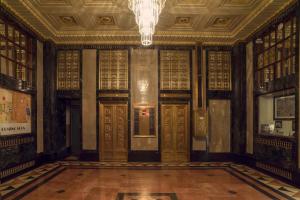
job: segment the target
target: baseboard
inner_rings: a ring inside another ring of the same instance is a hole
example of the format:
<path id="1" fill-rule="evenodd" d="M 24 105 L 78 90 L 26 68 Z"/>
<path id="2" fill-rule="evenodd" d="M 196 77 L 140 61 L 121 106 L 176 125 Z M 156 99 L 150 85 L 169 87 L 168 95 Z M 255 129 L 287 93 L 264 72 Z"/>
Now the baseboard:
<path id="1" fill-rule="evenodd" d="M 289 179 L 267 170 L 259 167 L 256 165 L 257 161 L 254 156 L 249 154 L 244 154 L 246 155 L 239 155 L 239 158 L 235 160 L 236 163 L 240 163 L 244 165 L 246 165 L 250 167 L 266 174 L 270 176 L 294 186 L 299 187 L 300 187 L 300 169 L 297 171 L 291 172 L 292 174 L 292 179 Z"/>
<path id="2" fill-rule="evenodd" d="M 42 163 L 45 163 L 54 162 L 59 160 L 63 160 L 65 158 L 70 155 L 70 147 L 67 147 L 58 152 L 47 152 L 39 153 L 37 159 L 38 157 L 39 161 L 38 163 L 44 164 Z"/>
<path id="3" fill-rule="evenodd" d="M 159 162 L 161 161 L 161 157 L 159 152 L 157 151 L 130 151 L 128 154 L 128 162 Z"/>
<path id="4" fill-rule="evenodd" d="M 83 161 L 99 161 L 99 152 L 98 154 L 97 150 L 82 150 L 81 154 L 80 155 L 80 160 Z"/>
<path id="5" fill-rule="evenodd" d="M 11 179 L 21 175 L 35 168 L 36 167 L 35 162 L 35 160 L 30 160 L 32 161 L 27 161 L 23 163 L 19 163 L 14 166 L 5 169 L 1 169 L 1 177 L 0 182 L 2 183 L 7 181 Z"/>
<path id="6" fill-rule="evenodd" d="M 47 156 L 42 152 L 40 153 L 38 153 L 36 157 L 36 165 L 37 167 L 45 164 L 50 162 L 52 161 L 49 161 Z"/>
<path id="7" fill-rule="evenodd" d="M 300 188 L 300 170 L 299 168 L 295 174 L 294 173 L 294 178 L 296 186 Z"/>
<path id="8" fill-rule="evenodd" d="M 192 151 L 190 157 L 191 162 L 231 162 L 235 161 L 235 156 L 231 153 L 211 153 L 203 151 Z"/>

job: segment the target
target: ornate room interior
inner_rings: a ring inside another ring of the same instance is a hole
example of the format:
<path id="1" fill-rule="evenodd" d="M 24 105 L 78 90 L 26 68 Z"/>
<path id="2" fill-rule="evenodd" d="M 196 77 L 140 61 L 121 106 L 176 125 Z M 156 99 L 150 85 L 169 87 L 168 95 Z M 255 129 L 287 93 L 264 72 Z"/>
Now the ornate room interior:
<path id="1" fill-rule="evenodd" d="M 51 200 L 189 200 L 212 199 L 300 199 L 300 158 L 299 51 L 300 0 L 0 0 L 0 199 Z"/>

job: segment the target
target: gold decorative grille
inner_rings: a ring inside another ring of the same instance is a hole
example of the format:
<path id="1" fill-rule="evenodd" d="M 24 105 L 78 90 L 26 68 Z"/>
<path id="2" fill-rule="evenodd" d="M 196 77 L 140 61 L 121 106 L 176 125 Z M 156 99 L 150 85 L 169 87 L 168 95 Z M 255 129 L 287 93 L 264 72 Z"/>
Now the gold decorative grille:
<path id="1" fill-rule="evenodd" d="M 100 77 L 99 86 L 100 90 L 128 90 L 128 51 L 126 50 L 104 50 L 99 52 L 99 79 Z"/>
<path id="2" fill-rule="evenodd" d="M 160 89 L 163 90 L 190 90 L 190 56 L 189 51 L 183 50 L 178 51 L 172 50 L 164 50 L 160 51 Z"/>
<path id="3" fill-rule="evenodd" d="M 288 150 L 292 150 L 292 142 L 284 141 L 276 139 L 270 139 L 260 138 L 256 138 L 256 140 L 255 140 L 257 144 L 261 144 L 265 145 L 272 146 L 280 148 L 283 148 Z"/>
<path id="4" fill-rule="evenodd" d="M 256 167 L 260 168 L 273 173 L 275 174 L 286 178 L 292 180 L 292 174 L 291 172 L 284 169 L 279 168 L 266 164 L 260 162 L 256 162 Z"/>
<path id="5" fill-rule="evenodd" d="M 227 91 L 231 90 L 231 52 L 229 51 L 209 51 L 208 54 L 208 86 L 209 90 L 218 90 Z"/>
<path id="6" fill-rule="evenodd" d="M 67 50 L 65 51 L 59 51 L 57 57 L 57 89 L 60 90 L 76 90 L 80 89 L 80 52 L 77 50 Z"/>

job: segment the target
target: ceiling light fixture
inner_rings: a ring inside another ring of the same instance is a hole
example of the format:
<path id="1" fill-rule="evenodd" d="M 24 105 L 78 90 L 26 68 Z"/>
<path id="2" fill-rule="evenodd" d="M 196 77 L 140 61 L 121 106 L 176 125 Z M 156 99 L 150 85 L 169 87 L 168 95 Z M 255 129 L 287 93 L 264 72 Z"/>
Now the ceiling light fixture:
<path id="1" fill-rule="evenodd" d="M 166 0 L 128 0 L 129 2 L 129 7 L 133 12 L 135 14 L 136 24 L 137 22 L 139 28 L 139 32 L 141 35 L 141 39 L 142 45 L 147 46 L 151 45 L 154 32 L 155 32 L 155 27 L 158 21 L 159 16 L 161 12 L 165 5 Z"/>

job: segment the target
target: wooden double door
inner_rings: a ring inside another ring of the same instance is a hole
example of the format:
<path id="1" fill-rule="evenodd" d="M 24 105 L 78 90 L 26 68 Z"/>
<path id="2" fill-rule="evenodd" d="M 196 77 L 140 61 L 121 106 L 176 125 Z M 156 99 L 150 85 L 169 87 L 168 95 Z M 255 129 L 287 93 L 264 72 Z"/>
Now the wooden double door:
<path id="1" fill-rule="evenodd" d="M 189 117 L 190 109 L 188 104 L 162 104 L 161 107 L 161 150 L 162 162 L 187 162 L 189 159 L 189 134 L 190 130 L 189 121 Z"/>
<path id="2" fill-rule="evenodd" d="M 100 129 L 100 161 L 127 161 L 128 143 L 128 103 L 100 103 L 100 117 L 99 115 L 100 123 L 99 121 Z"/>

